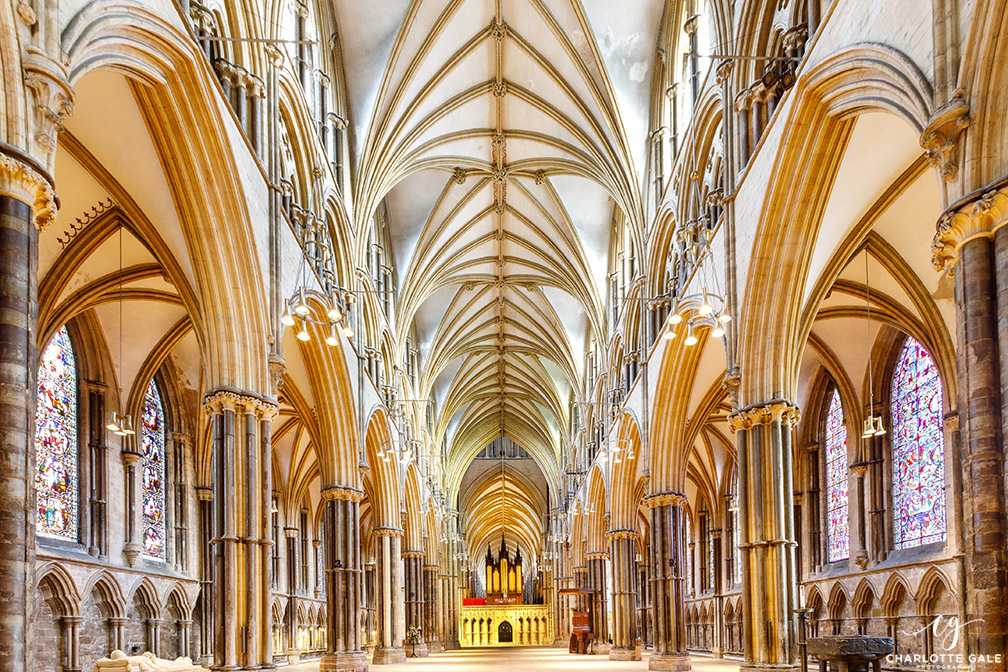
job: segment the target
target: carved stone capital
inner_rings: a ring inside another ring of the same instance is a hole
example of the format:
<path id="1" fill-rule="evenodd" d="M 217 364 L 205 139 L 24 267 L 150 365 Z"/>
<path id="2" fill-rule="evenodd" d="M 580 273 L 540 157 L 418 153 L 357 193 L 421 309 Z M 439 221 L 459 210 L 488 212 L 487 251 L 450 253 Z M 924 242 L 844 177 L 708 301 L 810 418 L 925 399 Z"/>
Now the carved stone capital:
<path id="1" fill-rule="evenodd" d="M 364 491 L 360 489 L 350 486 L 338 485 L 332 485 L 322 490 L 321 494 L 323 501 L 343 501 L 360 502 L 364 497 Z"/>
<path id="2" fill-rule="evenodd" d="M 643 502 L 647 507 L 651 508 L 668 505 L 675 506 L 683 506 L 688 499 L 684 493 L 673 491 L 665 491 L 667 492 L 654 493 L 644 498 Z"/>
<path id="3" fill-rule="evenodd" d="M 376 536 L 395 537 L 403 537 L 403 528 L 384 526 L 375 528 L 373 531 Z"/>
<path id="4" fill-rule="evenodd" d="M 958 173 L 956 146 L 959 135 L 969 124 L 969 106 L 961 95 L 956 95 L 950 101 L 934 112 L 920 137 L 920 145 L 926 151 L 930 165 L 938 168 L 942 178 L 946 181 L 954 180 Z"/>
<path id="5" fill-rule="evenodd" d="M 7 154 L 0 154 L 0 192 L 32 206 L 34 215 L 34 224 L 41 233 L 47 226 L 55 221 L 57 206 L 55 193 L 49 181 L 39 172 L 25 163 Z"/>
<path id="6" fill-rule="evenodd" d="M 800 421 L 800 409 L 791 402 L 782 399 L 770 400 L 772 401 L 752 405 L 728 415 L 729 428 L 734 434 L 740 430 L 746 430 L 755 425 L 779 422 L 783 425 L 794 426 Z"/>
<path id="7" fill-rule="evenodd" d="M 753 94 L 750 88 L 745 88 L 736 95 L 735 100 L 735 107 L 737 112 L 746 111 L 751 109 L 753 102 Z"/>
<path id="8" fill-rule="evenodd" d="M 279 410 L 277 404 L 252 394 L 225 388 L 219 388 L 204 394 L 203 405 L 205 412 L 209 415 L 226 411 L 237 412 L 241 409 L 244 413 L 254 414 L 263 419 L 272 419 Z"/>
<path id="9" fill-rule="evenodd" d="M 63 120 L 73 112 L 74 93 L 70 86 L 68 74 L 64 65 L 36 47 L 30 45 L 25 48 L 23 59 L 23 75 L 25 84 L 34 99 L 34 125 L 33 129 L 34 153 L 45 158 L 44 162 L 48 168 L 52 168 L 58 133 L 63 129 Z"/>
<path id="10" fill-rule="evenodd" d="M 945 212 L 938 221 L 936 234 L 932 243 L 932 259 L 935 269 L 940 272 L 947 269 L 950 274 L 954 272 L 954 266 L 958 258 L 958 251 L 965 242 L 978 237 L 990 237 L 1002 226 L 1008 222 L 1008 187 L 1003 187 L 986 191 L 976 198 Z"/>

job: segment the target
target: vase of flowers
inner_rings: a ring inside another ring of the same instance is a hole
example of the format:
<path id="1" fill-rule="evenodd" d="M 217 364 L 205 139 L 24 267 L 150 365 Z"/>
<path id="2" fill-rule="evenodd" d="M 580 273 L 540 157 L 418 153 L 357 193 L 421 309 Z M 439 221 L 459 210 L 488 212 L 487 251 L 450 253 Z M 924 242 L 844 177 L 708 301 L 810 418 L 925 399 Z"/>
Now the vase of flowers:
<path id="1" fill-rule="evenodd" d="M 410 652 L 409 657 L 415 657 L 415 647 L 421 640 L 421 632 L 418 626 L 411 624 L 407 627 L 406 640 L 410 645 Z"/>

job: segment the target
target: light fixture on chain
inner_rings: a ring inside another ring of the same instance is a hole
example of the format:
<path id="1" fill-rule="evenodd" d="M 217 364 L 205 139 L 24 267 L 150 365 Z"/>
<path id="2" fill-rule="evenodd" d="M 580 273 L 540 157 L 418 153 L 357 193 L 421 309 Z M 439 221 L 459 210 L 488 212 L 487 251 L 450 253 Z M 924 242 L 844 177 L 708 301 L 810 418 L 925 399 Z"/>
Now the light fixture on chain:
<path id="1" fill-rule="evenodd" d="M 869 380 L 869 396 L 868 416 L 863 423 L 862 439 L 867 439 L 877 436 L 882 436 L 886 434 L 882 421 L 881 415 L 874 415 L 874 392 L 871 353 L 871 323 L 870 300 L 870 286 L 868 269 L 869 259 L 869 252 L 866 246 L 863 252 L 865 256 L 866 315 L 867 319 L 868 376 Z"/>
<path id="2" fill-rule="evenodd" d="M 123 228 L 120 224 L 118 233 L 119 261 L 119 376 L 121 381 L 124 375 L 123 366 L 123 258 L 122 248 Z M 119 436 L 134 435 L 131 416 L 117 411 L 110 412 L 110 420 L 105 427 Z M 122 389 L 120 386 L 119 391 L 120 401 L 122 396 Z"/>
<path id="3" fill-rule="evenodd" d="M 330 246 L 324 239 L 325 223 L 311 211 L 307 215 L 307 220 L 300 235 L 301 256 L 296 276 L 297 284 L 291 295 L 285 302 L 280 322 L 287 327 L 296 327 L 296 339 L 307 342 L 311 340 L 310 324 L 322 328 L 326 333 L 324 340 L 330 346 L 338 346 L 340 333 L 349 338 L 353 336 L 353 330 L 345 320 L 355 299 L 354 292 L 335 286 L 335 277 L 330 265 Z M 313 201 L 317 201 L 316 192 L 319 187 L 322 174 L 318 168 L 313 172 L 317 182 L 312 194 Z M 308 274 L 308 257 L 313 257 L 317 263 L 313 274 Z M 309 285 L 309 278 L 314 275 L 322 289 L 315 289 Z"/>

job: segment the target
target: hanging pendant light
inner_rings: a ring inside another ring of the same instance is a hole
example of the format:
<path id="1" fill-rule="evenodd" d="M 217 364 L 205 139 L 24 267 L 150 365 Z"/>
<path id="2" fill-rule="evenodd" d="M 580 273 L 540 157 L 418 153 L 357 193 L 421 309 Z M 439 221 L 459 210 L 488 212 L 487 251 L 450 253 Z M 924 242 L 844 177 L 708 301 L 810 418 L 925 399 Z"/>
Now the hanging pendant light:
<path id="1" fill-rule="evenodd" d="M 711 330 L 711 336 L 715 338 L 720 338 L 724 336 L 724 329 L 718 321 Z"/>
<path id="2" fill-rule="evenodd" d="M 328 345 L 333 346 L 338 345 L 339 341 L 335 323 L 330 326 L 330 331 L 325 340 Z"/>
<path id="3" fill-rule="evenodd" d="M 670 327 L 671 328 L 667 329 L 663 335 L 664 340 L 670 341 L 675 339 L 677 335 L 676 334 L 674 328 Z"/>
<path id="4" fill-rule="evenodd" d="M 135 434 L 132 424 L 131 417 L 127 414 L 121 414 L 120 417 L 120 434 L 126 436 Z"/>
<path id="5" fill-rule="evenodd" d="M 302 319 L 300 329 L 297 334 L 297 338 L 302 341 L 306 341 L 310 340 L 310 335 L 307 329 L 307 322 Z"/>
<path id="6" fill-rule="evenodd" d="M 339 305 L 338 295 L 336 291 L 330 293 L 330 302 L 327 314 L 329 318 L 335 322 L 341 321 L 342 315 Z"/>
<path id="7" fill-rule="evenodd" d="M 301 316 L 309 315 L 310 309 L 305 297 L 304 288 L 300 286 L 299 291 L 299 299 L 293 310 Z"/>
<path id="8" fill-rule="evenodd" d="M 706 287 L 702 290 L 702 302 L 697 311 L 699 315 L 705 317 L 709 315 L 714 311 L 710 303 L 708 293 Z"/>
<path id="9" fill-rule="evenodd" d="M 693 329 L 693 325 L 689 324 L 687 327 L 687 334 L 683 344 L 690 346 L 695 345 L 698 341 Z"/>
<path id="10" fill-rule="evenodd" d="M 673 304 L 672 311 L 669 321 L 674 325 L 678 324 L 682 322 L 683 318 L 680 311 L 680 307 L 678 298 L 676 298 Z"/>

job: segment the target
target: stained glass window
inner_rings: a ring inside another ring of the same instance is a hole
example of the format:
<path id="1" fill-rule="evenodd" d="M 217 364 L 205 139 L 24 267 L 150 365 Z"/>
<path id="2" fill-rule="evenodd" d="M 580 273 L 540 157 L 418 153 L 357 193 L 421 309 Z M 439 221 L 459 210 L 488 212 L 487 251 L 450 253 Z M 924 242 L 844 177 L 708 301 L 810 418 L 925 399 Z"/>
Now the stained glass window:
<path id="1" fill-rule="evenodd" d="M 166 556 L 166 527 L 164 515 L 165 501 L 164 483 L 165 477 L 165 430 L 163 405 L 156 385 L 152 379 L 145 394 L 142 427 L 142 515 L 143 549 L 144 554 L 153 558 L 164 560 Z"/>
<path id="2" fill-rule="evenodd" d="M 849 557 L 848 482 L 847 432 L 838 391 L 834 390 L 826 420 L 825 444 L 826 466 L 827 503 L 828 562 L 838 561 Z"/>
<path id="3" fill-rule="evenodd" d="M 38 374 L 36 425 L 36 473 L 35 478 L 37 510 L 36 523 L 37 532 L 42 535 L 64 538 L 76 541 L 78 537 L 78 487 L 77 378 L 74 353 L 65 327 L 57 332 L 42 354 Z"/>
<path id="4" fill-rule="evenodd" d="M 946 517 L 942 395 L 942 385 L 934 361 L 924 347 L 914 339 L 908 337 L 896 365 L 891 389 L 894 526 L 894 541 L 896 549 L 912 547 L 946 539 Z"/>

